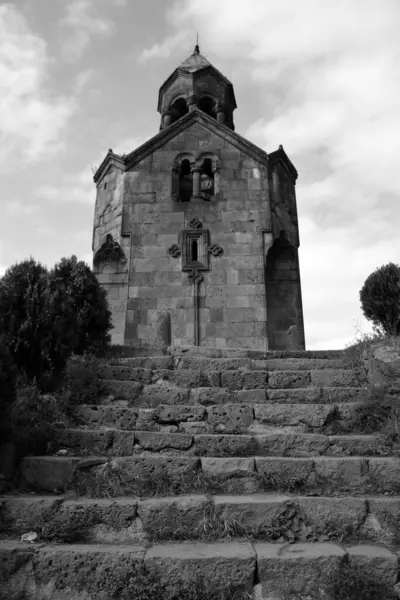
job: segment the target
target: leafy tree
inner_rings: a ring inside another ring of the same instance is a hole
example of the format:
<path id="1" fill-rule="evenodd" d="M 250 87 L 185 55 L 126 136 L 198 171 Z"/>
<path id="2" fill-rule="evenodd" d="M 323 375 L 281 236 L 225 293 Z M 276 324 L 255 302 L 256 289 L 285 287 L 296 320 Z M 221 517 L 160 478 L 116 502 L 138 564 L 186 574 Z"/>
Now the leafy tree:
<path id="1" fill-rule="evenodd" d="M 381 328 L 387 335 L 400 335 L 400 267 L 392 262 L 375 270 L 366 280 L 360 292 L 360 299 L 363 313 L 366 318 L 371 321 L 376 328 Z"/>
<path id="2" fill-rule="evenodd" d="M 55 327 L 66 341 L 72 353 L 81 355 L 87 352 L 95 353 L 102 352 L 109 346 L 110 340 L 109 330 L 111 329 L 111 313 L 108 307 L 106 293 L 100 286 L 96 277 L 87 264 L 73 255 L 69 258 L 63 258 L 50 273 L 49 279 L 52 290 L 53 312 L 59 316 Z"/>
<path id="3" fill-rule="evenodd" d="M 5 337 L 0 336 L 0 414 L 3 414 L 4 410 L 10 402 L 14 401 L 16 396 L 16 381 L 17 375 L 15 365 L 10 351 L 4 338 Z"/>
<path id="4" fill-rule="evenodd" d="M 49 310 L 49 304 L 50 294 L 47 269 L 41 264 L 30 258 L 10 267 L 0 281 L 0 332 L 4 337 L 9 348 L 13 355 L 16 367 L 30 379 L 41 376 L 44 372 L 49 371 L 63 363 L 62 353 L 56 351 L 59 342 L 53 334 L 52 325 L 52 316 Z"/>
<path id="5" fill-rule="evenodd" d="M 105 292 L 100 287 L 95 276 L 85 263 L 73 256 L 61 260 L 50 272 L 43 266 L 31 258 L 9 268 L 0 280 L 0 335 L 3 335 L 12 354 L 18 371 L 25 374 L 29 382 L 35 379 L 42 390 L 48 385 L 52 386 L 64 368 L 70 354 L 103 351 L 111 341 L 109 334 L 111 315 L 108 306 Z"/>

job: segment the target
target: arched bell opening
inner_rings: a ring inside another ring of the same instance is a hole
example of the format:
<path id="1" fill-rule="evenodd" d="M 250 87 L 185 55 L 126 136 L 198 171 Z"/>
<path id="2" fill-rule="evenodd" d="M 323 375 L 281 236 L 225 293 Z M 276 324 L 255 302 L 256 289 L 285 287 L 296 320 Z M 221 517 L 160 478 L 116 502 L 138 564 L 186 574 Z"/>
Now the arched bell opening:
<path id="1" fill-rule="evenodd" d="M 172 115 L 172 122 L 174 122 L 186 115 L 189 111 L 188 110 L 187 104 L 184 98 L 179 98 L 174 102 L 172 103 L 170 107 L 170 111 Z"/>
<path id="2" fill-rule="evenodd" d="M 215 107 L 215 103 L 213 99 L 211 97 L 207 96 L 203 96 L 199 101 L 198 106 L 198 108 L 210 116 L 214 118 L 216 118 Z"/>
<path id="3" fill-rule="evenodd" d="M 178 195 L 179 201 L 184 202 L 189 202 L 192 196 L 193 192 L 193 175 L 191 171 L 191 167 L 189 159 L 184 159 L 181 163 L 179 171 L 179 190 Z"/>

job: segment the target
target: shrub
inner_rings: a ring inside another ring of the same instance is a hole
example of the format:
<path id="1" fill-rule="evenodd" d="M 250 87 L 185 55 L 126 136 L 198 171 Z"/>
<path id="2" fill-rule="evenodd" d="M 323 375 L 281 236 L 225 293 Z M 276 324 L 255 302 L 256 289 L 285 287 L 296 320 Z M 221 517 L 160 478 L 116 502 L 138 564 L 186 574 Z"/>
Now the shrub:
<path id="1" fill-rule="evenodd" d="M 53 300 L 59 319 L 58 327 L 60 328 L 62 337 L 67 341 L 70 351 L 75 354 L 80 355 L 86 352 L 97 353 L 104 352 L 110 344 L 111 314 L 107 302 L 106 293 L 100 286 L 96 277 L 87 264 L 82 261 L 78 261 L 76 255 L 69 258 L 63 258 L 49 274 L 50 282 L 53 293 Z"/>
<path id="2" fill-rule="evenodd" d="M 52 437 L 52 428 L 65 428 L 68 423 L 69 406 L 63 398 L 49 394 L 42 395 L 36 383 L 29 382 L 25 377 L 18 381 L 17 396 L 10 408 L 9 415 L 13 438 L 17 446 L 19 455 L 34 454 L 45 454 Z"/>
<path id="3" fill-rule="evenodd" d="M 360 292 L 360 298 L 363 314 L 369 320 L 377 327 L 381 328 L 387 335 L 400 335 L 400 266 L 390 263 L 375 270 L 366 280 Z"/>
<path id="4" fill-rule="evenodd" d="M 68 396 L 69 403 L 74 405 L 79 404 L 97 404 L 103 390 L 99 376 L 99 370 L 100 362 L 94 355 L 85 354 L 84 356 L 73 356 L 68 360 L 65 371 L 64 376 L 62 389 Z"/>

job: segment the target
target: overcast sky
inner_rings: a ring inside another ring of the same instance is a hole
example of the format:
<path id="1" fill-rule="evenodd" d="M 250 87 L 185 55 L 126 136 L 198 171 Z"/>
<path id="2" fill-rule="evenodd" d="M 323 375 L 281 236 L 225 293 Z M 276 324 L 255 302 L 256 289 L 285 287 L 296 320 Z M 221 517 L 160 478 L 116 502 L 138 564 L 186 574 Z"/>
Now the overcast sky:
<path id="1" fill-rule="evenodd" d="M 159 87 L 181 61 L 192 53 L 198 30 L 201 52 L 233 82 L 238 106 L 235 115 L 236 131 L 269 152 L 282 144 L 298 171 L 297 196 L 301 240 L 300 257 L 307 348 L 312 349 L 342 348 L 355 338 L 357 323 L 365 333 L 371 329 L 360 313 L 359 291 L 366 277 L 377 267 L 390 261 L 400 264 L 400 0 L 392 0 L 196 0 L 16 0 L 0 3 L 0 173 L 1 179 L 0 276 L 8 266 L 31 255 L 50 267 L 62 257 L 74 254 L 90 263 L 95 190 L 91 173 L 110 147 L 116 152 L 128 152 L 159 131 L 157 96 Z"/>

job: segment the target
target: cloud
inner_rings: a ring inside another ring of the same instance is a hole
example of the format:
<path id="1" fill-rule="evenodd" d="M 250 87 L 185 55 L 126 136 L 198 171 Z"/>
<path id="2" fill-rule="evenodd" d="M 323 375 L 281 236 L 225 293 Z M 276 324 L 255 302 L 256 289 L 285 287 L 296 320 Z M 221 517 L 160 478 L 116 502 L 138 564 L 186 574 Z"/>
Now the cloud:
<path id="1" fill-rule="evenodd" d="M 98 38 L 109 38 L 115 33 L 116 29 L 114 21 L 105 15 L 102 10 L 102 2 L 90 0 L 73 0 L 65 7 L 65 15 L 60 22 L 61 27 L 66 32 L 66 36 L 62 42 L 62 54 L 65 60 L 69 62 L 77 61 L 85 52 L 93 39 Z M 124 0 L 114 0 L 108 5 L 119 7 L 124 7 L 126 3 Z"/>
<path id="2" fill-rule="evenodd" d="M 13 217 L 15 216 L 19 217 L 26 216 L 30 216 L 36 214 L 40 210 L 38 205 L 32 204 L 24 204 L 18 200 L 10 200 L 5 203 L 4 209 L 6 214 Z"/>
<path id="3" fill-rule="evenodd" d="M 33 193 L 38 200 L 45 200 L 58 203 L 73 203 L 94 205 L 96 196 L 95 185 L 93 181 L 93 175 L 89 166 L 78 173 L 65 176 L 60 183 L 54 184 L 44 184 L 35 189 Z"/>
<path id="4" fill-rule="evenodd" d="M 161 43 L 157 43 L 150 47 L 143 50 L 139 56 L 139 61 L 147 61 L 151 59 L 163 59 L 167 58 L 179 47 L 186 47 L 188 41 L 191 35 L 189 31 L 184 30 L 176 32 L 176 34 L 168 37 Z"/>
<path id="5" fill-rule="evenodd" d="M 47 154 L 57 152 L 62 146 L 62 133 L 75 109 L 74 99 L 54 95 L 47 85 L 49 60 L 45 41 L 33 32 L 23 14 L 10 4 L 6 3 L 0 6 L 0 95 L 2 102 L 0 113 L 0 171 L 12 170 L 21 160 L 29 162 L 35 161 Z"/>

